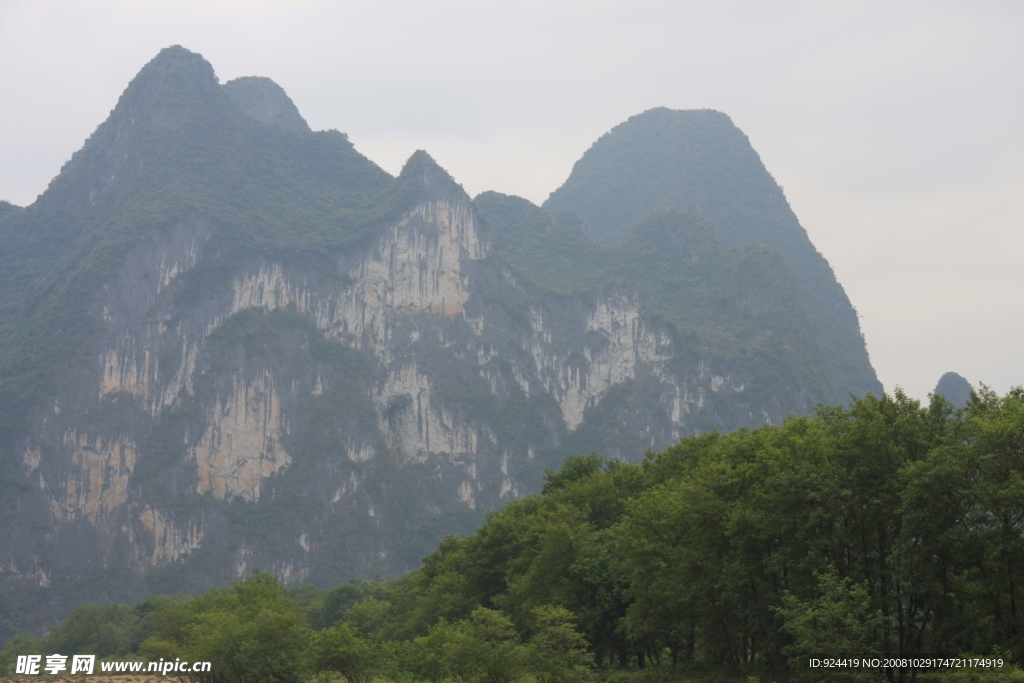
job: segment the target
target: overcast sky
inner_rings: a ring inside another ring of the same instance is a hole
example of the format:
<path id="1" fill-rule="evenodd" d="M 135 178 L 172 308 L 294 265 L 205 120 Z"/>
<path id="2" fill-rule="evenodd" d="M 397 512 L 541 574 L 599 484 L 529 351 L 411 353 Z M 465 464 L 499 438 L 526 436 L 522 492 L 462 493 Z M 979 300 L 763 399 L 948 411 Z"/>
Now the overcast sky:
<path id="1" fill-rule="evenodd" d="M 313 128 L 346 131 L 359 150 L 393 174 L 416 148 L 425 149 L 473 195 L 491 189 L 541 202 L 567 178 L 573 164 L 597 137 L 632 115 L 656 106 L 721 109 L 747 134 L 858 310 L 873 365 L 888 392 L 898 385 L 922 400 L 949 369 L 1002 392 L 1024 379 L 1024 2 L 778 2 L 566 0 L 349 2 L 204 0 L 192 2 L 0 0 L 0 199 L 29 205 L 109 112 L 132 76 L 163 47 L 179 43 L 210 60 L 222 82 L 245 75 L 269 76 L 285 89 Z"/>

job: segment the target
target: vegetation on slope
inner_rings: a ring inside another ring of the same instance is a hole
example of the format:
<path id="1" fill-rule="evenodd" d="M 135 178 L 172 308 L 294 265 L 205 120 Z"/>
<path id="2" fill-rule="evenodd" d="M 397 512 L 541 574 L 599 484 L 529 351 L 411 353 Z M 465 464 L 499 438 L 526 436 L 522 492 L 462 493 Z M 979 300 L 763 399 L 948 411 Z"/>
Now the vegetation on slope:
<path id="1" fill-rule="evenodd" d="M 542 208 L 556 215 L 570 211 L 579 214 L 600 243 L 613 246 L 628 238 L 631 228 L 651 213 L 669 207 L 693 211 L 707 219 L 726 246 L 738 246 L 763 243 L 781 255 L 793 271 L 807 317 L 824 354 L 838 400 L 844 400 L 848 391 L 857 394 L 882 391 L 867 356 L 856 314 L 827 261 L 816 250 L 788 204 L 783 193 L 747 139 L 725 114 L 711 110 L 675 110 L 656 108 L 634 116 L 605 134 L 578 160 L 565 184 L 550 195 Z"/>
<path id="2" fill-rule="evenodd" d="M 50 394 L 61 372 L 88 362 L 89 340 L 97 324 L 90 308 L 100 287 L 108 283 L 138 241 L 179 221 L 192 219 L 207 222 L 214 237 L 204 253 L 204 270 L 223 273 L 244 258 L 260 254 L 281 259 L 317 260 L 365 241 L 375 229 L 413 204 L 422 190 L 413 173 L 394 179 L 356 151 L 345 135 L 335 131 L 317 132 L 262 123 L 238 111 L 205 59 L 180 47 L 166 48 L 139 72 L 107 119 L 65 165 L 43 195 L 27 209 L 0 203 L 0 346 L 0 447 L 8 446 L 24 432 L 26 412 Z"/>
<path id="3" fill-rule="evenodd" d="M 499 255 L 515 270 L 540 288 L 563 295 L 586 291 L 606 282 L 624 282 L 640 293 L 649 309 L 673 324 L 688 347 L 701 348 L 764 385 L 748 389 L 767 399 L 774 393 L 808 391 L 807 407 L 830 400 L 834 396 L 823 357 L 806 319 L 790 269 L 778 254 L 760 244 L 731 248 L 721 242 L 708 222 L 695 213 L 669 208 L 648 215 L 631 230 L 627 239 L 617 246 L 603 246 L 590 238 L 580 217 L 570 212 L 557 217 L 518 197 L 486 191 L 473 201 L 491 228 Z"/>
<path id="4" fill-rule="evenodd" d="M 43 638 L 20 634 L 8 643 L 4 655 L 51 652 L 212 660 L 218 681 L 292 681 L 319 670 L 335 671 L 356 682 L 375 674 L 402 681 L 564 681 L 597 676 L 603 666 L 644 669 L 651 678 L 681 678 L 689 673 L 817 680 L 804 664 L 809 655 L 986 654 L 1007 662 L 996 677 L 945 675 L 948 680 L 1019 680 L 1012 665 L 1024 662 L 1024 618 L 1017 599 L 1024 573 L 1024 389 L 1001 397 L 983 390 L 960 410 L 938 395 L 926 407 L 903 396 L 868 397 L 775 427 L 690 437 L 634 466 L 593 456 L 573 456 L 548 477 L 543 493 L 506 505 L 469 538 L 449 537 L 414 571 L 394 581 L 345 584 L 324 592 L 305 587 L 286 591 L 265 573 L 196 598 L 151 598 L 133 608 L 82 606 Z M 877 680 L 884 671 L 828 671 L 827 680 Z M 890 680 L 909 680 L 909 672 L 892 670 Z"/>
<path id="5" fill-rule="evenodd" d="M 659 209 L 672 207 L 694 210 L 714 224 L 724 242 L 732 246 L 761 242 L 773 245 L 781 239 L 794 239 L 786 222 L 793 219 L 782 193 L 743 133 L 723 113 L 712 110 L 675 110 L 656 108 L 630 118 L 597 140 L 575 165 L 569 178 L 542 206 L 550 212 L 576 211 L 584 218 L 599 242 L 609 245 L 620 243 L 628 237 L 630 228 L 648 214 Z"/>

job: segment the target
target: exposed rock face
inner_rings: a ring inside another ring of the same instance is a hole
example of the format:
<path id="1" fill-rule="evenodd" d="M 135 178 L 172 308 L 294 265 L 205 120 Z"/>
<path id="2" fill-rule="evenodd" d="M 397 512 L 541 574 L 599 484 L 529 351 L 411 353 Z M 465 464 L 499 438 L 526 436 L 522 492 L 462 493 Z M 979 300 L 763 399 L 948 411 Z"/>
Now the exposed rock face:
<path id="1" fill-rule="evenodd" d="M 83 517 L 95 526 L 104 518 L 127 502 L 128 481 L 137 459 L 137 451 L 130 439 L 123 438 L 115 441 L 105 442 L 102 437 L 94 437 L 92 441 L 84 435 L 78 437 L 73 431 L 66 434 L 62 445 L 71 453 L 71 468 L 67 471 L 50 498 L 51 511 L 56 519 L 67 522 Z M 35 471 L 41 460 L 38 448 L 25 451 L 24 460 L 29 472 Z"/>
<path id="2" fill-rule="evenodd" d="M 126 261 L 115 284 L 103 289 L 92 307 L 104 330 L 93 354 L 94 362 L 62 385 L 21 446 L 22 476 L 38 490 L 25 513 L 49 519 L 56 532 L 39 542 L 53 554 L 46 567 L 19 543 L 5 544 L 6 569 L 41 585 L 54 577 L 85 577 L 93 571 L 136 572 L 135 588 L 163 586 L 151 573 L 204 549 L 204 567 L 191 567 L 186 587 L 227 580 L 253 566 L 287 566 L 290 579 L 393 573 L 408 568 L 416 558 L 396 553 L 379 529 L 409 526 L 407 505 L 425 516 L 487 509 L 536 487 L 542 467 L 552 465 L 566 434 L 587 429 L 587 416 L 618 388 L 649 395 L 663 416 L 645 414 L 627 401 L 606 405 L 623 425 L 643 425 L 640 446 L 663 447 L 677 437 L 712 424 L 728 429 L 751 421 L 742 410 L 727 415 L 707 409 L 707 397 L 721 393 L 742 396 L 746 379 L 700 358 L 682 363 L 673 332 L 648 314 L 633 293 L 615 286 L 577 297 L 555 297 L 530 290 L 496 256 L 469 200 L 435 167 L 449 191 L 418 205 L 361 251 L 340 256 L 334 273 L 319 273 L 280 262 L 256 261 L 240 269 L 226 286 L 190 308 L 177 303 L 184 279 L 202 260 L 209 227 L 200 220 L 180 222 L 167 234 L 155 235 Z M 276 507 L 275 497 L 301 492 L 315 511 L 311 516 L 277 520 L 248 543 L 237 519 L 248 506 Z M 806 408 L 785 397 L 753 419 L 779 421 L 788 412 Z M 410 494 L 400 502 L 366 490 L 398 483 Z M 56 552 L 73 534 L 84 551 L 74 557 Z M 330 567 L 338 547 L 356 536 L 341 567 Z M 606 453 L 635 459 L 642 450 Z"/>
<path id="3" fill-rule="evenodd" d="M 250 381 L 232 375 L 232 391 L 223 402 L 218 402 L 209 418 L 209 424 L 191 451 L 196 464 L 198 479 L 195 491 L 200 494 L 211 493 L 217 499 L 238 498 L 248 501 L 258 501 L 263 481 L 289 464 L 293 458 L 283 449 L 282 437 L 288 434 L 280 409 L 281 399 L 269 370 L 264 370 L 262 374 Z"/>
<path id="4" fill-rule="evenodd" d="M 415 154 L 399 180 L 384 178 L 361 157 L 344 167 L 375 193 L 376 183 L 407 182 L 409 205 L 342 248 L 322 249 L 312 258 L 249 248 L 235 250 L 219 218 L 198 203 L 140 235 L 77 311 L 92 326 L 86 350 L 32 412 L 4 473 L 17 492 L 5 502 L 0 544 L 4 604 L 23 611 L 26 625 L 37 626 L 61 615 L 74 601 L 133 600 L 147 591 L 201 590 L 261 566 L 287 580 L 327 584 L 348 578 L 395 574 L 414 566 L 444 532 L 467 531 L 483 511 L 539 488 L 544 467 L 555 467 L 566 451 L 599 448 L 603 455 L 633 459 L 693 431 L 759 424 L 809 410 L 806 392 L 799 384 L 751 398 L 757 363 L 734 366 L 688 344 L 626 284 L 607 284 L 573 296 L 546 293 L 522 279 L 496 253 L 489 229 L 461 188 L 424 153 Z M 160 108 L 146 119 L 159 133 L 201 118 L 187 109 Z M 320 144 L 355 156 L 339 139 L 298 132 L 278 147 Z M 261 125 L 281 127 L 280 116 L 257 111 L 252 135 L 271 136 Z M 192 54 L 177 47 L 169 59 L 185 60 L 189 72 L 212 78 Z M 215 106 L 223 94 L 201 83 L 193 88 Z M 116 150 L 140 148 L 127 132 Z M 131 168 L 151 168 L 154 160 L 142 155 Z M 104 148 L 93 155 L 106 163 L 113 156 Z M 88 168 L 88 154 L 69 169 Z M 237 124 L 228 111 L 219 125 Z M 126 104 L 126 121 L 138 113 Z"/>

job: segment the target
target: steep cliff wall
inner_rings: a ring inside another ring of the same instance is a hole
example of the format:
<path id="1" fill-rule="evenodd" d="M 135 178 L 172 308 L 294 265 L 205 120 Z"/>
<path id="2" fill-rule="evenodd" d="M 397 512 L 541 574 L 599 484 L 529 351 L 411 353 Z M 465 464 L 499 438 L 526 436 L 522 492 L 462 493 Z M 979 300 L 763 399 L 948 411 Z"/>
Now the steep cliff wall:
<path id="1" fill-rule="evenodd" d="M 555 465 L 568 437 L 605 427 L 607 412 L 623 430 L 639 424 L 636 449 L 617 451 L 611 441 L 603 452 L 628 459 L 712 423 L 725 428 L 750 421 L 749 414 L 708 411 L 710 395 L 742 396 L 747 378 L 679 348 L 672 329 L 649 314 L 633 292 L 616 285 L 575 297 L 553 296 L 526 285 L 498 259 L 469 199 L 435 165 L 430 181 L 446 188 L 380 230 L 366 248 L 341 255 L 329 271 L 260 258 L 240 266 L 224 285 L 187 304 L 180 297 L 203 258 L 210 227 L 198 217 L 154 234 L 130 255 L 112 282 L 100 290 L 89 310 L 103 328 L 89 366 L 66 378 L 21 445 L 21 479 L 33 489 L 14 528 L 45 524 L 50 530 L 28 544 L 15 542 L 9 526 L 1 562 L 12 575 L 41 586 L 57 580 L 96 582 L 96 572 L 133 577 L 123 586 L 105 586 L 108 595 L 129 598 L 145 588 L 184 588 L 225 581 L 254 566 L 274 567 L 290 579 L 332 580 L 405 570 L 418 558 L 402 552 L 399 538 L 433 517 L 482 511 L 537 487 L 542 468 Z M 803 405 L 781 403 L 753 418 L 775 420 Z M 71 556 L 62 550 L 73 536 L 79 552 Z M 623 395 L 645 395 L 643 409 Z M 594 427 L 587 422 L 594 410 L 603 414 Z"/>

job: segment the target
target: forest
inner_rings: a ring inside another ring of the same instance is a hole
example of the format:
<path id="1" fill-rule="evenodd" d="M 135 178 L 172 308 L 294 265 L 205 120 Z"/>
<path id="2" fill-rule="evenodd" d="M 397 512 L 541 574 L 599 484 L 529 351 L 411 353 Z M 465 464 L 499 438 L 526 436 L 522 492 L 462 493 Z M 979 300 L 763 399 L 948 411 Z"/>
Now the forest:
<path id="1" fill-rule="evenodd" d="M 569 456 L 558 471 L 548 471 L 542 493 L 505 504 L 469 537 L 448 536 L 415 570 L 395 579 L 345 583 L 328 589 L 283 585 L 272 574 L 256 571 L 232 584 L 195 596 L 153 596 L 135 605 L 81 605 L 44 635 L 18 634 L 5 645 L 2 663 L 11 675 L 18 654 L 93 654 L 110 659 L 211 661 L 212 672 L 192 675 L 198 683 L 295 683 L 303 680 L 520 682 L 746 680 L 1019 681 L 1024 660 L 1024 537 L 1024 388 L 1001 396 L 983 387 L 961 408 L 936 393 L 926 406 L 902 394 L 864 397 L 774 426 L 689 436 L 662 452 L 648 452 L 640 465 L 605 459 L 596 454 Z M 997 669 L 843 668 L 823 672 L 807 667 L 810 657 L 929 657 L 985 656 L 1004 663 Z"/>

